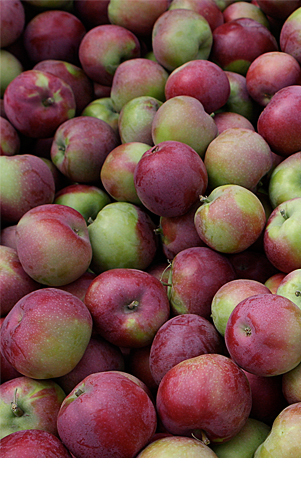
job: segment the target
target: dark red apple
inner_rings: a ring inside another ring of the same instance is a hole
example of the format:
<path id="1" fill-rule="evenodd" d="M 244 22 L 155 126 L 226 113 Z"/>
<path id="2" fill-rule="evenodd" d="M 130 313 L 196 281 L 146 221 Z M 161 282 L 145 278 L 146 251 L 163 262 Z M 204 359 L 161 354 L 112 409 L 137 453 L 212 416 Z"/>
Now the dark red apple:
<path id="1" fill-rule="evenodd" d="M 24 430 L 17 431 L 7 436 L 0 440 L 0 458 L 73 458 L 69 452 L 58 437 L 46 431 L 34 429 Z"/>

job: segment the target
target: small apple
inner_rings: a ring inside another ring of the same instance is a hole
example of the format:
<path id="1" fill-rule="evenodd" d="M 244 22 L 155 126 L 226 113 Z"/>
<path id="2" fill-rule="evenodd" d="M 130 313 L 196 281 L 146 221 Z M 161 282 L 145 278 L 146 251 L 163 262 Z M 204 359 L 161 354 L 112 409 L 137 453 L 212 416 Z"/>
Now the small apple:
<path id="1" fill-rule="evenodd" d="M 84 218 L 87 224 L 90 218 L 94 220 L 101 209 L 111 201 L 110 197 L 104 189 L 92 185 L 75 183 L 67 186 L 56 192 L 54 200 L 54 203 L 60 205 L 68 206 L 78 211 Z"/>
<path id="2" fill-rule="evenodd" d="M 152 129 L 152 123 L 156 113 L 162 104 L 162 102 L 153 97 L 145 96 L 141 96 L 130 100 L 121 109 L 118 120 L 118 129 L 120 137 L 122 143 L 135 142 L 141 142 L 153 146 Z"/>
<path id="3" fill-rule="evenodd" d="M 202 442 L 192 437 L 178 436 L 167 436 L 155 440 L 149 444 L 138 454 L 136 458 L 201 458 L 218 458 L 212 449 Z"/>
<path id="4" fill-rule="evenodd" d="M 301 152 L 297 152 L 282 160 L 272 171 L 269 179 L 268 190 L 269 197 L 272 207 L 275 208 L 280 204 L 293 198 L 301 197 L 300 179 L 301 173 Z"/>
<path id="5" fill-rule="evenodd" d="M 0 89 L 0 95 L 2 99 L 5 91 L 10 82 L 20 74 L 22 73 L 23 67 L 20 61 L 10 52 L 4 49 L 0 49 L 0 72 L 1 76 Z"/>
<path id="6" fill-rule="evenodd" d="M 133 32 L 140 37 L 146 37 L 151 35 L 154 24 L 158 17 L 168 9 L 169 5 L 169 0 L 133 0 L 125 6 L 124 1 L 122 0 L 110 0 L 108 7 L 108 17 L 111 24 L 122 26 Z"/>
<path id="7" fill-rule="evenodd" d="M 0 458 L 73 458 L 69 452 L 58 437 L 46 431 L 35 429 L 31 429 L 29 430 L 17 431 L 1 439 L 0 444 Z"/>
<path id="8" fill-rule="evenodd" d="M 301 269 L 295 269 L 284 276 L 279 285 L 275 294 L 285 297 L 289 298 L 293 302 L 301 309 Z"/>
<path id="9" fill-rule="evenodd" d="M 253 124 L 247 118 L 240 114 L 234 112 L 226 111 L 222 111 L 224 112 L 219 112 L 213 116 L 214 121 L 217 126 L 218 132 L 217 136 L 224 131 L 230 128 L 240 128 L 249 129 L 255 131 Z"/>
<path id="10" fill-rule="evenodd" d="M 269 278 L 268 278 L 264 284 L 265 284 L 265 286 L 269 288 L 272 293 L 276 293 L 278 288 L 278 287 L 283 279 L 286 275 L 287 274 L 283 273 L 279 272 L 279 273 L 274 274 Z"/>
<path id="11" fill-rule="evenodd" d="M 1 0 L 0 11 L 0 48 L 6 47 L 12 44 L 20 37 L 24 30 L 26 21 L 25 16 L 25 11 L 23 3 L 21 0 Z"/>
<path id="12" fill-rule="evenodd" d="M 9 121 L 5 117 L 0 116 L 0 156 L 14 156 L 18 154 L 20 150 L 21 144 L 20 136 L 17 131 Z"/>
<path id="13" fill-rule="evenodd" d="M 119 134 L 118 124 L 119 118 L 119 113 L 116 112 L 110 97 L 102 97 L 97 99 L 91 100 L 83 110 L 81 114 L 83 116 L 91 116 L 102 120 L 109 124 L 113 129 L 118 136 Z"/>
<path id="14" fill-rule="evenodd" d="M 253 100 L 247 90 L 246 83 L 246 76 L 240 74 L 233 71 L 225 71 L 230 83 L 230 94 L 228 99 L 225 105 L 221 108 L 219 112 L 232 112 L 237 113 L 248 119 L 253 125 L 255 127 L 259 115 L 262 110 L 261 106 Z"/>

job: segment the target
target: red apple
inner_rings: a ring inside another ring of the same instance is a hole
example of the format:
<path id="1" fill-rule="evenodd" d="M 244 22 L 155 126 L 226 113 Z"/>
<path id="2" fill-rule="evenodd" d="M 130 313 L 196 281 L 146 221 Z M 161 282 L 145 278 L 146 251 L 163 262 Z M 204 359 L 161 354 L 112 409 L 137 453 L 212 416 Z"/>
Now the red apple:
<path id="1" fill-rule="evenodd" d="M 281 21 L 283 21 L 297 9 L 300 7 L 300 0 L 290 0 L 289 2 L 286 0 L 256 0 L 258 5 L 263 12 L 274 19 L 278 19 Z"/>
<path id="2" fill-rule="evenodd" d="M 213 118 L 218 130 L 218 135 L 224 131 L 230 128 L 242 128 L 249 129 L 255 131 L 253 124 L 247 118 L 240 114 L 234 112 L 226 111 L 218 112 Z"/>
<path id="3" fill-rule="evenodd" d="M 21 144 L 20 137 L 17 131 L 9 121 L 5 117 L 0 116 L 0 155 L 11 156 L 17 155 L 19 153 Z"/>
<path id="4" fill-rule="evenodd" d="M 292 11 L 289 16 L 285 19 L 283 24 L 281 28 L 279 40 L 281 51 L 290 55 L 300 64 L 301 62 L 301 50 L 300 46 L 301 40 L 300 34 L 301 20 L 301 3 L 299 0 L 298 4 L 298 8 Z"/>
<path id="5" fill-rule="evenodd" d="M 279 272 L 279 273 L 274 274 L 267 279 L 265 283 L 265 287 L 266 286 L 269 288 L 272 293 L 276 293 L 279 286 L 286 274 L 284 273 Z"/>
<path id="6" fill-rule="evenodd" d="M 17 377 L 20 377 L 21 375 L 11 364 L 5 357 L 2 352 L 1 347 L 1 327 L 4 321 L 5 317 L 1 317 L 0 320 L 0 378 L 1 384 L 7 381 Z"/>
<path id="7" fill-rule="evenodd" d="M 67 449 L 62 443 L 60 439 L 52 434 L 46 431 L 35 429 L 31 429 L 29 430 L 17 431 L 0 440 L 0 458 L 73 458 Z"/>
<path id="8" fill-rule="evenodd" d="M 236 1 L 229 4 L 223 11 L 224 22 L 228 22 L 236 19 L 245 18 L 249 18 L 259 22 L 265 27 L 270 28 L 270 24 L 268 18 L 264 12 L 260 8 L 257 4 L 252 1 L 251 2 L 241 1 Z"/>
<path id="9" fill-rule="evenodd" d="M 0 47 L 6 47 L 10 45 L 16 41 L 20 37 L 24 30 L 26 21 L 25 16 L 25 12 L 23 4 L 20 0 L 1 0 L 0 7 Z"/>
<path id="10" fill-rule="evenodd" d="M 136 377 L 144 383 L 152 394 L 155 395 L 158 387 L 158 385 L 155 381 L 151 373 L 149 360 L 150 354 L 151 344 L 144 347 L 130 349 L 126 364 L 128 372 Z"/>
<path id="11" fill-rule="evenodd" d="M 0 236 L 1 240 L 1 244 L 9 247 L 15 250 L 16 250 L 16 241 L 15 235 L 16 229 L 16 225 L 12 225 L 2 228 L 1 231 Z"/>
<path id="12" fill-rule="evenodd" d="M 76 0 L 76 3 L 73 2 L 73 7 L 76 15 L 83 23 L 88 29 L 92 28 L 96 26 L 109 23 L 107 8 L 110 0 L 103 0 L 95 2 L 95 0 Z"/>
<path id="13" fill-rule="evenodd" d="M 60 286 L 58 286 L 54 287 L 63 290 L 72 294 L 79 298 L 80 300 L 84 301 L 85 296 L 88 288 L 91 283 L 94 279 L 95 278 L 95 274 L 89 270 L 85 272 L 79 277 L 79 278 L 72 282 L 68 284 Z"/>
<path id="14" fill-rule="evenodd" d="M 267 257 L 264 252 L 257 251 L 252 248 L 243 251 L 236 254 L 228 254 L 227 256 L 233 267 L 238 278 L 243 279 L 251 279 L 256 280 L 263 283 L 270 277 L 278 271 L 272 264 Z"/>

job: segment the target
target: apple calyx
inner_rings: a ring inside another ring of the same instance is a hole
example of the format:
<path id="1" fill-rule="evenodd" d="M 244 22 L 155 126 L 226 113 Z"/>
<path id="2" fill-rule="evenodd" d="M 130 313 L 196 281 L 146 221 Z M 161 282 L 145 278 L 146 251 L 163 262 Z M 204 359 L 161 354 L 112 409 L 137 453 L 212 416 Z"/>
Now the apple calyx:
<path id="1" fill-rule="evenodd" d="M 53 97 L 49 96 L 43 100 L 42 103 L 45 106 L 43 107 L 48 107 L 54 104 L 55 101 L 54 101 Z"/>
<path id="2" fill-rule="evenodd" d="M 203 443 L 203 444 L 208 445 L 210 444 L 210 441 L 205 431 L 201 429 L 195 429 L 191 434 L 192 437 L 196 440 Z"/>
<path id="3" fill-rule="evenodd" d="M 24 412 L 17 404 L 17 389 L 16 387 L 14 394 L 14 399 L 11 403 L 11 409 L 15 417 L 21 417 L 24 413 Z"/>
<path id="4" fill-rule="evenodd" d="M 78 397 L 83 394 L 84 394 L 84 391 L 83 390 L 79 388 L 79 389 L 76 390 L 74 394 L 77 398 Z"/>
<path id="5" fill-rule="evenodd" d="M 245 331 L 246 336 L 250 336 L 252 332 L 251 328 L 248 326 L 244 328 L 244 333 Z"/>
<path id="6" fill-rule="evenodd" d="M 199 199 L 202 204 L 209 203 L 210 203 L 210 200 L 208 200 L 208 197 L 203 195 L 201 195 L 200 194 Z"/>
<path id="7" fill-rule="evenodd" d="M 301 295 L 301 291 L 300 290 L 296 290 L 295 292 L 295 296 L 298 297 L 300 297 Z"/>

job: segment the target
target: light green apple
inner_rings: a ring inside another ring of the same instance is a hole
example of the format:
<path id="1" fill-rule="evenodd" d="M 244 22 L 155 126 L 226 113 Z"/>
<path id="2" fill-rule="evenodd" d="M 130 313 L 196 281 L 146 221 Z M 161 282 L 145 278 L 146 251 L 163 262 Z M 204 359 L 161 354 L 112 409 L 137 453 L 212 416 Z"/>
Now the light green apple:
<path id="1" fill-rule="evenodd" d="M 292 198 L 301 197 L 301 151 L 289 156 L 276 166 L 271 173 L 268 189 L 270 201 L 273 208 L 286 201 Z"/>
<path id="2" fill-rule="evenodd" d="M 289 298 L 293 302 L 301 309 L 301 269 L 295 269 L 286 275 L 282 280 L 277 289 L 276 294 Z"/>
<path id="3" fill-rule="evenodd" d="M 90 116 L 95 117 L 104 121 L 110 125 L 117 134 L 118 132 L 118 125 L 119 113 L 115 109 L 113 105 L 112 99 L 109 97 L 101 97 L 103 98 L 96 99 L 92 101 L 86 106 L 82 112 L 82 116 Z"/>
<path id="4" fill-rule="evenodd" d="M 101 209 L 106 205 L 112 201 L 106 191 L 96 186 L 85 184 L 71 184 L 57 192 L 54 201 L 54 203 L 71 207 L 78 211 L 84 218 L 87 223 L 90 219 L 94 220 Z"/>
<path id="5" fill-rule="evenodd" d="M 118 126 L 120 137 L 122 143 L 136 142 L 138 141 L 153 146 L 152 132 L 151 134 L 153 120 L 157 111 L 162 104 L 162 101 L 150 96 L 141 96 L 131 100 L 125 104 L 121 110 L 119 117 Z"/>
<path id="6" fill-rule="evenodd" d="M 0 76 L 1 74 L 0 83 L 0 93 L 2 99 L 5 90 L 9 83 L 23 71 L 23 67 L 21 63 L 16 56 L 6 50 L 2 49 L 0 51 Z"/>

